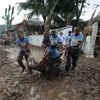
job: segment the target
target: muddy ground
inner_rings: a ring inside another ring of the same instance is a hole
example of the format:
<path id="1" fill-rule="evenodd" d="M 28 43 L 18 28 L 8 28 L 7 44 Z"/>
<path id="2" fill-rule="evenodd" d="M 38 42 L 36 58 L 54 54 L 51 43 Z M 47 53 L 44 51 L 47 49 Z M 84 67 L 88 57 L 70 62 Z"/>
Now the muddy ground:
<path id="1" fill-rule="evenodd" d="M 12 45 L 8 47 L 4 47 L 0 46 L 0 100 L 100 100 L 100 56 L 96 57 L 98 58 L 91 59 L 87 59 L 82 56 L 84 55 L 80 55 L 77 68 L 76 69 L 75 73 L 73 73 L 71 72 L 69 76 L 65 75 L 57 77 L 52 77 L 54 78 L 50 81 L 47 81 L 44 75 L 43 77 L 40 72 L 35 71 L 34 70 L 32 75 L 28 74 L 27 71 L 23 73 L 20 73 L 20 68 L 17 63 L 16 60 L 19 49 L 16 45 Z M 35 60 L 39 62 L 42 58 L 44 53 L 44 50 L 36 47 L 32 47 L 32 50 Z M 64 72 L 65 61 L 64 61 L 61 68 L 62 68 L 63 72 Z"/>

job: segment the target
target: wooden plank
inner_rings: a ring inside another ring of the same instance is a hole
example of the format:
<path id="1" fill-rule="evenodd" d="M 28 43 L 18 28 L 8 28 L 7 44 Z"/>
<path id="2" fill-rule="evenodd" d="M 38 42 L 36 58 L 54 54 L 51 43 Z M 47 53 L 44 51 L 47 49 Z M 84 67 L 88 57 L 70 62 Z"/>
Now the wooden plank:
<path id="1" fill-rule="evenodd" d="M 100 35 L 97 35 L 97 37 L 100 37 Z"/>

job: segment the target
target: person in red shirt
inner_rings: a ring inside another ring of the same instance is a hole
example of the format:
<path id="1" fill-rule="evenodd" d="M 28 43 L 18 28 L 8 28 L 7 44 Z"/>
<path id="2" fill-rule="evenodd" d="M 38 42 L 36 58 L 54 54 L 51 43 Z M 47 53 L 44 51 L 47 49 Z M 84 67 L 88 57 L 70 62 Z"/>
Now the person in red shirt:
<path id="1" fill-rule="evenodd" d="M 10 33 L 8 33 L 6 35 L 8 40 L 9 38 L 10 40 Z"/>

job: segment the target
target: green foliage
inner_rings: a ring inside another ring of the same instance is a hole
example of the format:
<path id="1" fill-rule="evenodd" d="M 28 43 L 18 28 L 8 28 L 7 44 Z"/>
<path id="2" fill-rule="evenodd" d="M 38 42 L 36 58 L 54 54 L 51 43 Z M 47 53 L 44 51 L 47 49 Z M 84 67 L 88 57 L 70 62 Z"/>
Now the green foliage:
<path id="1" fill-rule="evenodd" d="M 19 11 L 19 12 L 24 9 L 25 10 L 30 10 L 30 14 L 29 12 L 28 17 L 30 18 L 34 15 L 42 15 L 44 20 L 44 24 L 46 21 L 47 20 L 53 20 L 54 24 L 56 22 L 57 24 L 61 26 L 60 23 L 61 22 L 56 19 L 62 18 L 61 19 L 63 23 L 64 21 L 64 25 L 68 25 L 72 23 L 70 22 L 74 19 L 72 18 L 76 18 L 77 22 L 76 20 L 76 25 L 78 25 L 79 21 L 82 11 L 82 10 L 85 6 L 85 4 L 87 0 L 26 0 L 28 1 L 24 3 L 20 3 L 18 7 Z"/>
<path id="2" fill-rule="evenodd" d="M 13 17 L 14 11 L 14 7 L 10 7 L 12 6 L 10 4 L 8 8 L 9 9 L 5 8 L 5 15 L 1 17 L 6 21 L 6 23 L 7 27 L 6 25 L 7 28 L 11 26 L 12 24 L 13 19 L 14 21 L 14 15 Z"/>

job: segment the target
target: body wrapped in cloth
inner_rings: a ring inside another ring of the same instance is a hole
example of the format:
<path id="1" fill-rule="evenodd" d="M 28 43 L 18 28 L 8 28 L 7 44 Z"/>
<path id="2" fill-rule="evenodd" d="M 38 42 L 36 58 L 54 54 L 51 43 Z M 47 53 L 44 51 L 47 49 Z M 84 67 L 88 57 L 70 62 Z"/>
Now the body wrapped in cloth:
<path id="1" fill-rule="evenodd" d="M 51 59 L 48 57 L 47 57 L 43 59 L 38 63 L 34 60 L 34 57 L 32 61 L 32 57 L 31 60 L 28 62 L 30 62 L 29 65 L 29 66 L 32 70 L 36 70 L 43 73 L 45 72 L 45 67 L 48 61 L 48 64 L 52 65 L 51 64 L 53 61 L 54 65 L 52 66 L 57 66 L 57 64 L 59 64 L 58 65 L 62 63 L 62 62 L 64 58 L 65 52 L 64 50 L 61 54 L 60 52 L 60 57 L 56 59 Z M 57 63 L 55 62 L 58 62 L 59 59 L 59 63 Z"/>

